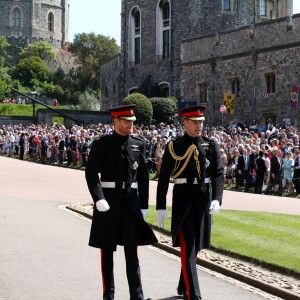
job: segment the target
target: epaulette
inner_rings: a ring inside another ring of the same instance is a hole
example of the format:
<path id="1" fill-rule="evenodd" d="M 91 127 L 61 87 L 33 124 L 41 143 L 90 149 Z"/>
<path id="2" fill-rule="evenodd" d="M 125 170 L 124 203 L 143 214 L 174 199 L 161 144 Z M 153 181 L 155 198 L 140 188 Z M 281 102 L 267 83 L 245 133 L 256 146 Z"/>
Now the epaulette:
<path id="1" fill-rule="evenodd" d="M 213 138 L 212 137 L 202 136 L 202 138 L 212 144 L 215 144 L 216 142 L 217 141 Z"/>
<path id="2" fill-rule="evenodd" d="M 179 136 L 175 138 L 171 140 L 171 141 L 175 143 L 179 142 L 182 138 L 184 136 Z M 170 142 L 170 141 L 169 140 L 169 142 Z"/>
<path id="3" fill-rule="evenodd" d="M 134 136 L 130 136 L 131 138 L 137 140 L 141 142 L 145 142 L 143 141 L 145 140 L 140 137 Z"/>

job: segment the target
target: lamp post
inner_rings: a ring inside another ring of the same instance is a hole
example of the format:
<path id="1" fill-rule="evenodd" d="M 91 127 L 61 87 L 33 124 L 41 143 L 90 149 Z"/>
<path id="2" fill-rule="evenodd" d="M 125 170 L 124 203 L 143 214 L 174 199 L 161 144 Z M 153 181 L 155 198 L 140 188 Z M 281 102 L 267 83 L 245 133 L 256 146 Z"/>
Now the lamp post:
<path id="1" fill-rule="evenodd" d="M 35 125 L 36 122 L 36 102 L 34 101 L 32 101 L 33 115 L 33 119 Z M 31 92 L 32 98 L 35 99 L 35 98 L 37 94 L 37 93 L 35 90 Z"/>

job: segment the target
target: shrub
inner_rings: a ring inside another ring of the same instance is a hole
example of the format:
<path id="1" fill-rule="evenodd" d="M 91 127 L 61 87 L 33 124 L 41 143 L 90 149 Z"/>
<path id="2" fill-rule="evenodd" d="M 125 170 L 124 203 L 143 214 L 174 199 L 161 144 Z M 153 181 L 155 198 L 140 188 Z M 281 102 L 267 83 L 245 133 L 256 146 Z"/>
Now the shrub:
<path id="1" fill-rule="evenodd" d="M 129 104 L 136 104 L 137 106 L 135 109 L 135 113 L 137 120 L 136 122 L 140 124 L 150 124 L 153 114 L 153 109 L 151 103 L 147 97 L 142 94 L 138 93 L 134 93 L 132 94 L 131 94 L 125 98 L 124 97 L 123 103 L 124 105 Z"/>
<path id="2" fill-rule="evenodd" d="M 152 105 L 153 109 L 153 119 L 160 123 L 160 122 L 169 123 L 167 124 L 173 123 L 176 116 L 177 111 L 177 107 L 176 103 L 173 99 L 163 98 L 151 98 L 149 99 Z"/>

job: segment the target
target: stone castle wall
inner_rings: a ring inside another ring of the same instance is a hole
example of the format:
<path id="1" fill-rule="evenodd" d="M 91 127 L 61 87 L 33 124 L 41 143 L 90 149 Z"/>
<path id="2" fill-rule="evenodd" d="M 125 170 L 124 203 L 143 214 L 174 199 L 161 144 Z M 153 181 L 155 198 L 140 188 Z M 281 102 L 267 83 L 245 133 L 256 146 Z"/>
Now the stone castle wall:
<path id="1" fill-rule="evenodd" d="M 107 81 L 119 81 L 120 90 L 118 96 L 119 104 L 130 90 L 140 86 L 146 78 L 150 76 L 153 83 L 158 84 L 164 82 L 170 84 L 170 95 L 177 97 L 179 99 L 183 99 L 181 80 L 181 57 L 182 59 L 181 47 L 182 41 L 187 39 L 205 35 L 209 38 L 203 42 L 216 42 L 209 39 L 214 35 L 217 43 L 222 42 L 222 32 L 232 30 L 232 39 L 235 40 L 236 29 L 247 26 L 250 35 L 254 23 L 260 23 L 272 18 L 277 18 L 281 16 L 291 15 L 292 9 L 292 0 L 278 1 L 278 6 L 274 7 L 274 12 L 272 16 L 270 14 L 270 6 L 274 2 L 268 1 L 267 17 L 260 17 L 260 0 L 256 0 L 255 7 L 253 0 L 244 0 L 232 1 L 233 6 L 231 12 L 224 12 L 222 6 L 223 0 L 214 1 L 208 0 L 170 0 L 171 13 L 170 18 L 171 50 L 169 59 L 162 59 L 156 55 L 156 20 L 156 11 L 160 0 L 122 0 L 121 26 L 122 30 L 121 50 L 119 64 L 119 75 L 114 74 L 116 69 L 109 71 L 109 67 L 113 64 L 108 64 L 103 68 L 102 79 L 102 83 L 106 84 Z M 141 13 L 141 64 L 132 66 L 129 61 L 129 25 L 130 13 L 134 7 L 138 7 Z M 112 98 L 111 95 L 106 96 L 102 93 L 103 107 L 108 107 L 116 98 Z M 194 55 L 201 57 L 199 47 Z M 226 34 L 226 39 L 230 36 Z M 228 53 L 231 49 L 226 49 Z M 101 86 L 102 91 L 105 87 Z"/>
<path id="2" fill-rule="evenodd" d="M 300 125 L 300 120 L 298 110 L 294 110 L 288 107 L 289 96 L 289 83 L 299 84 L 300 78 L 299 68 L 300 64 L 300 15 L 296 15 L 292 18 L 283 18 L 258 24 L 254 28 L 246 27 L 236 30 L 221 33 L 217 35 L 209 35 L 187 40 L 182 43 L 182 70 L 181 85 L 183 98 L 190 101 L 197 98 L 197 83 L 207 82 L 208 86 L 208 109 L 211 123 L 220 123 L 221 115 L 219 108 L 223 103 L 223 94 L 231 92 L 230 78 L 240 78 L 240 96 L 235 99 L 235 115 L 224 115 L 226 122 L 233 119 L 237 119 L 248 122 L 255 118 L 263 121 L 268 115 L 272 115 L 279 124 L 287 113 L 295 122 L 296 127 Z M 265 74 L 274 73 L 276 78 L 276 91 L 265 99 L 266 87 Z"/>

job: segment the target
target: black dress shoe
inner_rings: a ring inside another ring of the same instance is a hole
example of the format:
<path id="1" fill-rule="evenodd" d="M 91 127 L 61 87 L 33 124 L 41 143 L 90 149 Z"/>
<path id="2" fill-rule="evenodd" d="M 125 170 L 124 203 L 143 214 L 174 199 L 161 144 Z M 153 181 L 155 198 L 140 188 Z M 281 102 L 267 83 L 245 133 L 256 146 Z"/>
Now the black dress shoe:
<path id="1" fill-rule="evenodd" d="M 177 288 L 177 294 L 181 296 L 182 296 L 183 299 L 188 299 L 188 296 L 186 290 L 179 288 Z"/>

